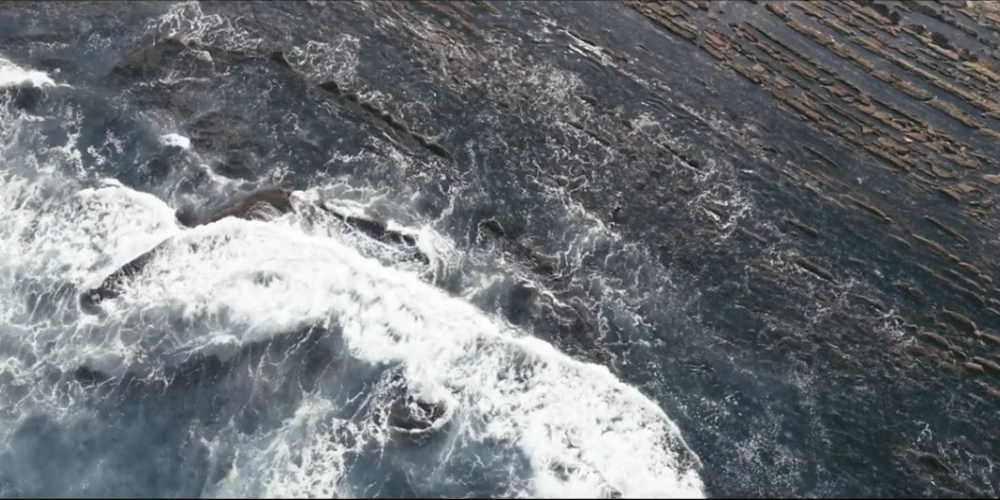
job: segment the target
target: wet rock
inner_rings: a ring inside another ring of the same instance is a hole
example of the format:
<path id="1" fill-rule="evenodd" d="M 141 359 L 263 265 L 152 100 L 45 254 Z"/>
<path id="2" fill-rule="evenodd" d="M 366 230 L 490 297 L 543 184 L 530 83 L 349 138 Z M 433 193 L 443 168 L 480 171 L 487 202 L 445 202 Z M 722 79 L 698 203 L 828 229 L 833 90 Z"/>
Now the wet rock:
<path id="1" fill-rule="evenodd" d="M 543 276 L 551 276 L 555 274 L 558 268 L 558 260 L 554 257 L 542 254 L 527 244 L 520 242 L 515 242 L 515 246 L 519 255 L 530 265 L 532 270 L 536 273 Z"/>
<path id="2" fill-rule="evenodd" d="M 42 31 L 36 32 L 27 32 L 0 38 L 0 43 L 5 44 L 21 44 L 42 43 L 46 44 L 61 43 L 67 43 L 73 40 L 70 33 Z"/>
<path id="3" fill-rule="evenodd" d="M 972 362 L 966 362 L 963 366 L 971 372 L 975 373 L 980 374 L 984 373 L 984 368 L 979 364 Z"/>
<path id="4" fill-rule="evenodd" d="M 43 89 L 29 85 L 23 85 L 5 89 L 0 89 L 0 94 L 8 94 L 10 97 L 10 106 L 17 110 L 23 111 L 27 113 L 36 113 L 41 105 L 45 98 L 45 92 Z"/>
<path id="5" fill-rule="evenodd" d="M 346 216 L 338 214 L 338 217 L 347 224 L 374 239 L 389 243 L 405 244 L 411 246 L 416 246 L 416 241 L 413 236 L 394 231 L 389 230 L 385 223 L 372 219 L 355 216 Z"/>
<path id="6" fill-rule="evenodd" d="M 329 81 L 323 82 L 317 85 L 322 89 L 326 91 L 339 96 L 342 92 L 341 88 L 337 82 L 331 80 Z"/>
<path id="7" fill-rule="evenodd" d="M 320 202 L 319 207 L 348 226 L 375 240 L 392 245 L 398 246 L 409 250 L 412 257 L 425 264 L 430 264 L 430 258 L 417 247 L 417 240 L 415 236 L 401 231 L 389 229 L 387 223 L 371 218 L 341 212 L 337 208 Z"/>
<path id="8" fill-rule="evenodd" d="M 886 18 L 894 25 L 898 25 L 901 20 L 901 16 L 898 11 L 892 9 L 888 6 L 884 4 L 880 4 L 872 2 L 870 5 L 871 8 L 880 15 Z"/>
<path id="9" fill-rule="evenodd" d="M 933 43 L 945 49 L 950 50 L 954 50 L 954 46 L 950 42 L 946 35 L 938 32 L 931 32 L 930 37 Z"/>
<path id="10" fill-rule="evenodd" d="M 256 166 L 256 159 L 253 153 L 245 150 L 232 150 L 227 152 L 225 160 L 216 164 L 211 168 L 218 174 L 231 179 L 236 179 L 249 181 L 253 181 L 257 179 Z"/>
<path id="11" fill-rule="evenodd" d="M 479 227 L 487 231 L 496 237 L 501 238 L 505 238 L 506 234 L 500 222 L 495 219 L 492 218 L 481 221 L 479 224 Z"/>
<path id="12" fill-rule="evenodd" d="M 555 274 L 558 268 L 558 259 L 538 252 L 530 243 L 519 239 L 509 237 L 499 221 L 494 218 L 489 218 L 479 222 L 477 227 L 494 237 L 501 244 L 502 251 L 506 252 L 518 262 L 528 267 L 535 273 L 546 277 L 550 277 Z"/>
<path id="13" fill-rule="evenodd" d="M 193 227 L 197 225 L 198 219 L 195 207 L 190 204 L 186 204 L 175 210 L 175 217 L 180 224 L 187 227 Z"/>
<path id="14" fill-rule="evenodd" d="M 203 216 L 196 216 L 191 206 L 180 207 L 175 213 L 178 222 L 188 227 L 194 227 L 213 223 L 228 217 L 233 217 L 249 220 L 266 220 L 294 211 L 290 191 L 280 188 L 258 190 L 237 201 Z M 82 293 L 79 300 L 82 311 L 92 314 L 99 314 L 99 302 L 119 296 L 125 283 L 141 272 L 145 267 L 162 249 L 171 244 L 172 240 L 166 240 L 158 246 L 134 259 L 104 280 L 100 286 Z M 345 223 L 372 238 L 386 243 L 408 247 L 415 258 L 426 264 L 430 263 L 430 258 L 417 248 L 417 242 L 415 236 L 389 229 L 384 222 L 341 213 L 321 203 L 319 207 Z"/>
<path id="15" fill-rule="evenodd" d="M 347 92 L 335 81 L 330 80 L 317 84 L 317 88 L 322 89 L 339 101 L 347 108 L 365 116 L 372 123 L 384 128 L 404 141 L 422 147 L 428 151 L 446 160 L 454 161 L 455 157 L 449 148 L 424 134 L 415 131 L 394 114 L 381 108 L 374 102 L 364 99 L 355 92 Z M 271 58 L 294 74 L 298 75 L 297 71 L 288 63 L 283 54 L 275 53 Z"/>
<path id="16" fill-rule="evenodd" d="M 792 261 L 800 267 L 832 283 L 836 283 L 836 280 L 831 271 L 805 258 L 796 258 Z"/>
<path id="17" fill-rule="evenodd" d="M 404 437 L 417 442 L 424 442 L 434 436 L 446 431 L 451 425 L 452 410 L 445 401 L 428 399 L 414 393 L 400 368 L 391 368 L 382 374 L 382 381 L 376 391 L 381 397 L 374 399 L 381 402 L 370 408 L 370 417 L 376 425 L 386 425 L 392 433 L 398 437 Z"/>
<path id="18" fill-rule="evenodd" d="M 995 375 L 1000 376 L 1000 364 L 992 360 L 977 356 L 972 358 L 972 363 L 979 365 L 983 369 L 992 371 Z"/>
<path id="19" fill-rule="evenodd" d="M 922 452 L 918 452 L 916 455 L 916 461 L 921 465 L 937 472 L 946 473 L 946 474 L 951 472 L 951 470 L 940 457 L 932 453 Z"/>
<path id="20" fill-rule="evenodd" d="M 227 108 L 221 108 L 212 110 L 202 114 L 192 121 L 186 128 L 186 134 L 194 148 L 200 151 L 225 151 L 227 155 L 231 151 L 243 151 L 252 147 L 251 141 L 242 134 L 248 127 L 248 123 L 243 114 L 235 110 Z"/>
<path id="21" fill-rule="evenodd" d="M 786 222 L 807 235 L 814 238 L 818 238 L 820 233 L 817 229 L 802 222 L 797 219 L 793 218 L 785 218 Z"/>
<path id="22" fill-rule="evenodd" d="M 276 212 L 280 214 L 290 212 L 292 208 L 288 192 L 280 189 L 271 189 L 258 191 L 230 205 L 197 219 L 192 227 L 212 223 L 226 217 L 236 217 L 250 220 L 268 218 Z M 83 311 L 93 314 L 99 313 L 99 305 L 102 301 L 119 296 L 125 284 L 139 274 L 158 253 L 172 243 L 172 239 L 168 239 L 149 251 L 137 257 L 107 277 L 100 286 L 82 293 L 80 297 L 80 306 Z M 186 223 L 194 219 L 184 210 L 176 213 L 181 216 Z"/>
<path id="23" fill-rule="evenodd" d="M 291 193 L 286 190 L 277 188 L 256 191 L 237 201 L 198 219 L 194 226 L 199 226 L 213 223 L 227 217 L 235 217 L 248 220 L 265 220 L 273 214 L 281 215 L 294 211 L 290 198 Z"/>
<path id="24" fill-rule="evenodd" d="M 273 62 L 285 70 L 291 73 L 297 75 L 301 74 L 294 68 L 285 55 L 282 51 L 274 51 L 269 55 L 269 60 Z"/>
<path id="25" fill-rule="evenodd" d="M 154 184 L 159 183 L 181 169 L 184 163 L 184 149 L 173 146 L 163 148 L 163 150 L 139 168 L 140 172 L 149 181 Z"/>
<path id="26" fill-rule="evenodd" d="M 138 74 L 156 71 L 166 64 L 180 59 L 182 55 L 189 54 L 191 49 L 187 43 L 175 37 L 169 37 L 142 48 L 130 54 L 117 63 L 113 69 L 114 73 Z"/>
<path id="27" fill-rule="evenodd" d="M 927 349 L 919 345 L 915 344 L 909 344 L 904 347 L 904 352 L 913 356 L 919 357 L 923 357 L 928 356 L 929 353 Z"/>
<path id="28" fill-rule="evenodd" d="M 447 405 L 442 402 L 426 402 L 410 394 L 406 396 L 398 399 L 392 404 L 388 418 L 389 425 L 407 435 L 421 434 L 431 431 L 434 425 L 447 416 Z"/>
<path id="29" fill-rule="evenodd" d="M 167 240 L 145 253 L 133 259 L 110 275 L 96 288 L 83 292 L 80 296 L 80 305 L 82 310 L 90 314 L 100 314 L 99 304 L 103 301 L 117 297 L 121 294 L 126 283 L 142 272 L 146 265 L 157 255 L 159 251 L 167 246 L 171 240 Z"/>

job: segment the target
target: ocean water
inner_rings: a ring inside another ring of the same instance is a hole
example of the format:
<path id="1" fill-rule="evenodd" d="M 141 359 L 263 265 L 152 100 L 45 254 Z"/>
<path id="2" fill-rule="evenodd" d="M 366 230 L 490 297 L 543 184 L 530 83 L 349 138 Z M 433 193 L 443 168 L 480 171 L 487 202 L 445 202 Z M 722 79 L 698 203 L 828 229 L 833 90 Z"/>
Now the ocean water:
<path id="1" fill-rule="evenodd" d="M 352 131 L 342 112 L 295 95 L 303 91 L 263 57 L 235 60 L 223 70 L 207 51 L 201 61 L 213 71 L 188 73 L 164 63 L 163 73 L 125 81 L 105 77 L 116 59 L 166 34 L 249 54 L 265 43 L 242 31 L 232 18 L 202 12 L 196 1 L 133 10 L 133 32 L 102 40 L 95 29 L 74 70 L 47 70 L 14 62 L 0 51 L 0 496 L 227 497 L 703 497 L 701 464 L 667 411 L 608 363 L 567 352 L 544 321 L 523 320 L 534 313 L 515 302 L 519 293 L 531 293 L 565 309 L 572 302 L 495 244 L 471 244 L 453 229 L 490 202 L 470 187 L 489 178 L 465 178 L 440 170 L 440 159 L 417 158 L 372 130 Z M 556 192 L 535 202 L 553 238 L 538 245 L 570 268 L 597 254 L 608 260 L 636 253 L 612 231 Z M 293 188 L 299 211 L 269 222 L 227 219 L 189 230 L 176 223 L 173 212 L 183 203 L 206 207 L 271 184 Z M 432 265 L 415 264 L 396 248 L 372 241 L 307 208 L 318 200 L 376 213 L 416 234 Z M 286 51 L 290 62 L 311 80 L 356 78 L 359 39 L 344 34 L 327 42 L 303 42 Z M 382 418 L 401 388 L 446 403 L 450 412 L 438 431 L 426 441 L 399 435 Z M 96 316 L 80 311 L 77 296 L 129 260 L 171 237 L 174 242 Z M 598 307 L 618 309 L 619 335 L 640 339 L 653 333 L 627 301 L 628 287 L 596 272 L 580 278 L 603 292 Z M 559 87 L 574 84 L 551 72 L 547 99 L 560 100 Z M 232 174 L 233 150 L 250 155 L 242 175 Z M 418 174 L 429 179 L 421 186 L 406 181 Z M 215 128 L 203 124 L 213 116 L 224 116 Z"/>

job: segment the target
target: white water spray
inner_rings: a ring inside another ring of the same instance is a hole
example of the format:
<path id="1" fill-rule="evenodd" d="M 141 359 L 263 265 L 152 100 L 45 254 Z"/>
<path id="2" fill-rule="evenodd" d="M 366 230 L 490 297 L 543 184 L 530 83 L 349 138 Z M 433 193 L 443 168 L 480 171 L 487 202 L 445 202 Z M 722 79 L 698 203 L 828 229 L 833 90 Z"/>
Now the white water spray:
<path id="1" fill-rule="evenodd" d="M 369 363 L 398 363 L 420 391 L 453 402 L 456 426 L 447 431 L 445 451 L 425 458 L 446 476 L 451 462 L 475 461 L 492 446 L 517 450 L 530 464 L 530 477 L 521 477 L 512 464 L 505 480 L 512 496 L 575 497 L 602 496 L 612 489 L 627 497 L 703 497 L 696 460 L 665 413 L 635 389 L 620 382 L 604 368 L 574 361 L 544 342 L 509 329 L 466 302 L 421 281 L 417 275 L 389 267 L 362 255 L 335 231 L 314 229 L 294 214 L 268 223 L 230 219 L 189 230 L 174 224 L 173 209 L 155 197 L 113 184 L 87 189 L 52 165 L 40 165 L 25 151 L 18 162 L 2 166 L 0 173 L 0 360 L 0 374 L 6 381 L 0 401 L 7 408 L 0 416 L 0 446 L 17 441 L 29 416 L 41 414 L 68 429 L 91 412 L 83 393 L 62 390 L 45 376 L 49 369 L 71 370 L 86 363 L 118 375 L 135 363 L 163 364 L 171 352 L 246 345 L 316 323 L 338 323 L 350 355 Z M 234 468 L 202 492 L 208 495 L 349 495 L 362 493 L 345 479 L 350 453 L 359 453 L 365 441 L 384 444 L 385 437 L 356 422 L 329 420 L 334 401 L 321 392 L 307 395 L 293 417 L 277 428 L 231 444 Z M 78 315 L 73 297 L 53 300 L 48 314 L 40 317 L 30 294 L 63 286 L 90 287 L 118 266 L 170 236 L 179 243 L 157 257 L 120 298 L 108 303 L 108 314 L 102 318 Z M 126 471 L 105 470 L 118 460 L 73 463 L 73 477 L 95 488 Z M 0 81 L 51 83 L 45 74 L 0 64 Z M 126 329 L 121 325 L 165 320 L 178 316 L 198 328 L 174 330 L 153 323 L 146 332 Z M 23 117 L 4 115 L 4 133 L 32 124 Z M 353 442 L 338 440 L 346 427 L 357 435 Z M 255 279 L 263 272 L 275 279 Z"/>

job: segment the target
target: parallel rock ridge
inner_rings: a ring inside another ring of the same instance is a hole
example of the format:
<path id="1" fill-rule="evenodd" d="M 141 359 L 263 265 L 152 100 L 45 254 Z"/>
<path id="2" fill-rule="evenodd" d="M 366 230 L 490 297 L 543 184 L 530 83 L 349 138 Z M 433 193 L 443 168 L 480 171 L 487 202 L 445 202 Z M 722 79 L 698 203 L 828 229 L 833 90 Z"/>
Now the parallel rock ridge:
<path id="1" fill-rule="evenodd" d="M 754 18 L 723 24 L 716 13 L 717 3 L 691 0 L 683 2 L 629 1 L 622 2 L 717 59 L 719 64 L 766 88 L 795 115 L 878 157 L 919 188 L 933 190 L 955 202 L 954 214 L 923 214 L 924 226 L 908 227 L 895 216 L 892 203 L 868 201 L 846 191 L 851 188 L 836 179 L 839 166 L 818 152 L 821 164 L 791 166 L 821 185 L 826 196 L 838 196 L 888 224 L 886 231 L 902 240 L 930 249 L 941 257 L 941 267 L 933 272 L 942 285 L 969 295 L 993 316 L 1000 316 L 1000 294 L 990 275 L 995 266 L 986 253 L 993 243 L 966 236 L 962 229 L 971 223 L 958 218 L 960 213 L 972 219 L 977 226 L 996 229 L 994 207 L 998 166 L 993 160 L 1000 136 L 1000 65 L 989 37 L 979 34 L 984 31 L 1000 32 L 1000 11 L 994 2 L 940 2 L 931 7 L 924 3 L 904 2 L 889 7 L 868 1 L 822 2 L 761 2 L 760 8 L 805 38 L 883 82 L 888 87 L 921 103 L 913 111 L 865 92 L 850 81 L 844 71 L 814 59 L 773 35 Z M 968 36 L 958 47 L 947 36 L 911 21 L 917 13 L 934 16 Z M 999 356 L 994 345 L 982 345 L 986 355 Z M 952 126 L 933 126 L 931 119 L 954 121 Z M 905 72 L 883 70 L 882 60 Z M 981 137 L 971 144 L 966 130 Z M 974 51 L 964 47 L 972 43 L 981 46 Z"/>
<path id="2" fill-rule="evenodd" d="M 997 218 L 994 208 L 1000 176 L 1000 55 L 1000 2 L 932 1 L 874 2 L 870 0 L 733 2 L 628 0 L 620 2 L 711 57 L 718 66 L 738 74 L 769 92 L 792 114 L 848 144 L 883 160 L 854 170 L 886 168 L 914 189 L 938 194 L 946 203 L 933 206 L 906 207 L 892 192 L 877 200 L 859 194 L 848 167 L 812 149 L 817 161 L 775 166 L 795 182 L 803 182 L 830 203 L 855 208 L 882 225 L 886 238 L 869 240 L 875 254 L 896 255 L 918 273 L 913 278 L 893 280 L 898 297 L 859 297 L 880 311 L 903 315 L 909 310 L 924 313 L 900 318 L 909 331 L 896 354 L 905 366 L 917 364 L 973 378 L 975 384 L 967 384 L 1000 403 L 1000 331 L 1000 291 L 996 284 Z M 804 255 L 794 262 L 820 279 L 834 281 L 834 271 L 821 267 Z M 823 238 L 823 229 L 796 220 L 786 221 L 810 238 Z M 951 297 L 946 304 L 927 296 L 917 283 L 927 283 Z M 929 467 L 940 462 L 932 454 L 919 454 L 917 463 Z M 871 282 L 885 282 L 881 276 L 871 276 Z"/>

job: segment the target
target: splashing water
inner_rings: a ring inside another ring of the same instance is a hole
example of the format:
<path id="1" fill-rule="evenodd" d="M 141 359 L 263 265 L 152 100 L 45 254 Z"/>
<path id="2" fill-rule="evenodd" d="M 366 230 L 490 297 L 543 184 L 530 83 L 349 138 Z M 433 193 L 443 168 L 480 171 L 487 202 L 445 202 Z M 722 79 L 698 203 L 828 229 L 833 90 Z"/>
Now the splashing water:
<path id="1" fill-rule="evenodd" d="M 463 300 L 440 291 L 413 272 L 386 265 L 362 254 L 344 234 L 307 223 L 299 213 L 268 222 L 229 219 L 190 230 L 176 225 L 172 208 L 158 198 L 111 182 L 92 187 L 61 166 L 41 163 L 17 138 L 36 124 L 4 103 L 0 108 L 5 162 L 0 173 L 0 443 L 0 490 L 4 496 L 80 495 L 323 496 L 398 495 L 556 497 L 703 497 L 698 461 L 665 413 L 637 390 L 620 382 L 606 368 L 574 361 L 546 343 L 512 329 Z M 293 368 L 249 364 L 215 387 L 165 389 L 145 398 L 113 400 L 106 392 L 88 390 L 68 375 L 82 365 L 119 379 L 139 369 L 153 377 L 197 353 L 214 354 L 224 363 L 255 343 L 268 342 L 308 325 L 326 325 L 341 338 L 357 372 L 324 371 L 315 387 L 273 390 Z M 450 425 L 426 444 L 402 445 L 366 412 L 345 413 L 343 409 L 363 400 L 379 406 L 380 384 L 360 376 L 367 368 L 397 366 L 417 392 L 449 403 L 454 410 Z M 95 285 L 112 270 L 169 237 L 174 240 L 100 317 L 79 314 L 75 290 Z M 0 87 L 56 84 L 43 72 L 24 70 L 0 58 Z M 251 427 L 243 423 L 251 403 L 272 408 Z M 254 395 L 242 400 L 232 393 L 245 385 Z"/>

